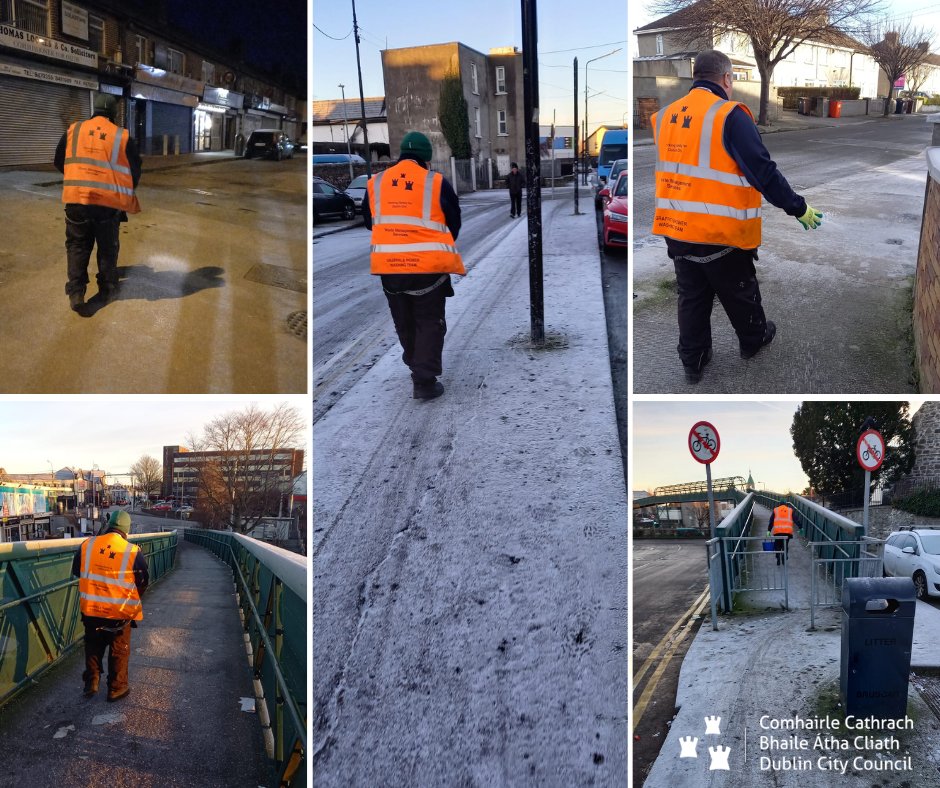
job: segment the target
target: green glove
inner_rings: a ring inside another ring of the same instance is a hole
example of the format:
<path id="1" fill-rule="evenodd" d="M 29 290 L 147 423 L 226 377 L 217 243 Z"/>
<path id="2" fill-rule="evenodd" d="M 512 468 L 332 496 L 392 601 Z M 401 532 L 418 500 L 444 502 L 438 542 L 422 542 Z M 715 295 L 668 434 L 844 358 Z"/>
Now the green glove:
<path id="1" fill-rule="evenodd" d="M 798 221 L 802 224 L 805 230 L 818 228 L 821 225 L 823 214 L 807 204 L 806 211 L 802 216 L 797 217 Z"/>

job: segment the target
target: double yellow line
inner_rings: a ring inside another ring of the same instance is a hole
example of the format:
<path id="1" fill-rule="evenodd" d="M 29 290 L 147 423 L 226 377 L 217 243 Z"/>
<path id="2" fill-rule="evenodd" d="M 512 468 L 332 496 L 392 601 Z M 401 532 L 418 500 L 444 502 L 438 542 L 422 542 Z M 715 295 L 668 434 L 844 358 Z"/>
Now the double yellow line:
<path id="1" fill-rule="evenodd" d="M 710 604 L 710 590 L 708 585 L 663 637 L 633 676 L 633 691 L 637 690 L 647 672 L 658 662 L 633 710 L 633 730 L 635 731 L 655 691 L 662 676 L 675 654 L 694 626 L 697 619 Z"/>

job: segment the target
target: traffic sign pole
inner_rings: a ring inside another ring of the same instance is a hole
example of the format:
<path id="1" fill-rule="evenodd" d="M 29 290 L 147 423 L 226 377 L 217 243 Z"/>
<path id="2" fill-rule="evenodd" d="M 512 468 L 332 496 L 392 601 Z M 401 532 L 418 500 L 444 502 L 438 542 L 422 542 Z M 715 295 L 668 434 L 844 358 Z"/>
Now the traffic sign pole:
<path id="1" fill-rule="evenodd" d="M 862 537 L 867 536 L 869 520 L 869 506 L 871 475 L 872 471 L 877 471 L 883 463 L 886 451 L 885 440 L 881 433 L 874 429 L 867 429 L 858 438 L 856 449 L 857 460 L 865 472 L 864 483 L 863 515 L 862 526 Z"/>
<path id="2" fill-rule="evenodd" d="M 709 511 L 710 533 L 710 538 L 713 539 L 716 537 L 716 521 L 711 473 L 710 468 L 710 462 L 706 466 L 707 494 Z"/>
<path id="3" fill-rule="evenodd" d="M 861 536 L 864 538 L 867 534 L 869 521 L 869 507 L 871 470 L 866 470 L 864 482 L 865 486 L 864 491 L 864 502 L 862 528 L 863 528 Z"/>

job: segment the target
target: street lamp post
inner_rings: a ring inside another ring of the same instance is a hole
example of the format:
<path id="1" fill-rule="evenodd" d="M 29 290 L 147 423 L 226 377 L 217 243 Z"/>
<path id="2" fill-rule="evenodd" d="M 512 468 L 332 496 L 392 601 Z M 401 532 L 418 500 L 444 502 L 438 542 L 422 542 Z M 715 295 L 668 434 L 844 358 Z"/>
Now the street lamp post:
<path id="1" fill-rule="evenodd" d="M 344 84 L 340 83 L 339 86 L 341 90 L 344 118 L 344 131 L 346 138 L 347 150 L 349 157 L 348 165 L 349 163 L 350 180 L 352 181 L 354 177 L 350 142 L 348 128 L 348 119 L 345 101 Z"/>
<path id="2" fill-rule="evenodd" d="M 588 121 L 588 66 L 592 63 L 621 51 L 622 47 L 618 47 L 610 52 L 592 59 L 585 63 L 585 116 L 584 120 L 585 126 L 585 149 L 587 149 Z"/>

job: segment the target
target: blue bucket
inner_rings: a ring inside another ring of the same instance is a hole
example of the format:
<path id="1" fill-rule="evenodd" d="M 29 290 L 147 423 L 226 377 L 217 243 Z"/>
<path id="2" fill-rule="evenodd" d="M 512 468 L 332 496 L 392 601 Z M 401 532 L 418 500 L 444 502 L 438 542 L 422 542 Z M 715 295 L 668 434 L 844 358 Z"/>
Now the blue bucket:
<path id="1" fill-rule="evenodd" d="M 774 552 L 774 544 L 773 540 L 764 540 L 762 543 L 763 551 L 768 552 Z"/>

